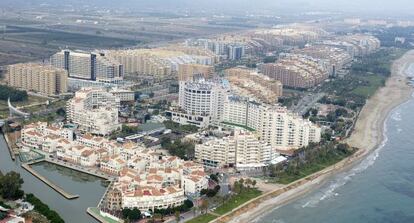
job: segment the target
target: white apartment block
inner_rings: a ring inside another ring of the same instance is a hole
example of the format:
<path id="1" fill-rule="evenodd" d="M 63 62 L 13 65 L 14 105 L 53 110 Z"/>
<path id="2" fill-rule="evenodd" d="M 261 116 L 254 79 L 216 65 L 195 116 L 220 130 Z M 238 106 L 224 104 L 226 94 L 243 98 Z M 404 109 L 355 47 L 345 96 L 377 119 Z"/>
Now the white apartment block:
<path id="1" fill-rule="evenodd" d="M 213 122 L 221 120 L 223 115 L 223 107 L 225 99 L 229 90 L 228 86 L 224 82 L 218 81 L 209 81 L 202 79 L 192 81 L 180 82 L 179 91 L 179 104 L 180 108 L 188 114 L 195 115 L 207 116 L 211 116 L 211 119 Z"/>
<path id="2" fill-rule="evenodd" d="M 120 100 L 112 94 L 103 89 L 95 88 L 85 88 L 75 92 L 75 97 L 67 102 L 67 119 L 73 123 L 78 124 L 80 130 L 94 134 L 101 135 L 108 135 L 114 131 L 122 128 L 118 121 L 118 113 Z"/>
<path id="3" fill-rule="evenodd" d="M 233 97 L 229 97 L 225 104 L 224 109 L 223 124 L 229 126 L 240 126 L 255 132 L 260 139 L 269 144 L 275 149 L 279 151 L 291 151 L 307 145 L 312 142 L 319 143 L 321 136 L 321 128 L 309 121 L 304 119 L 296 114 L 293 114 L 284 107 L 264 105 Z"/>
<path id="4" fill-rule="evenodd" d="M 250 169 L 261 168 L 269 164 L 276 152 L 272 151 L 272 147 L 267 143 L 263 141 L 260 141 L 254 133 L 246 130 L 236 129 L 233 135 L 221 138 L 215 138 L 207 141 L 202 144 L 195 145 L 195 156 L 197 161 L 207 167 L 217 168 L 224 167 L 234 167 L 241 170 Z"/>

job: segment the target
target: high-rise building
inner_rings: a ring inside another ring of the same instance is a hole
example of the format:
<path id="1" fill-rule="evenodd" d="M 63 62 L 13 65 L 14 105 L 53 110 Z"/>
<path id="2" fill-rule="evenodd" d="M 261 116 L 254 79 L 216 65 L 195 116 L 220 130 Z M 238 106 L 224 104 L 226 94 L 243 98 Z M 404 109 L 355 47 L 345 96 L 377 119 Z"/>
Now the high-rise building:
<path id="1" fill-rule="evenodd" d="M 91 53 L 76 51 L 67 50 L 63 50 L 51 56 L 50 61 L 51 65 L 55 67 L 64 69 L 68 71 L 70 78 L 82 79 L 87 80 L 100 81 L 109 82 L 118 80 L 123 78 L 124 74 L 124 70 L 123 65 L 116 61 L 111 58 L 107 57 L 104 53 Z"/>
<path id="2" fill-rule="evenodd" d="M 288 152 L 307 145 L 312 142 L 319 142 L 321 135 L 321 128 L 309 121 L 289 111 L 283 107 L 260 104 L 235 97 L 229 97 L 224 105 L 223 124 L 229 126 L 240 126 L 255 132 L 261 140 L 269 144 L 274 148 L 280 151 Z"/>
<path id="3" fill-rule="evenodd" d="M 28 91 L 32 91 L 46 95 L 58 95 L 67 92 L 67 78 L 68 74 L 65 70 L 46 65 L 31 63 L 24 63 L 20 64 L 16 64 L 8 66 L 8 70 L 6 75 L 6 79 L 9 86 L 23 89 Z"/>
<path id="4" fill-rule="evenodd" d="M 179 91 L 179 105 L 182 110 L 189 114 L 206 116 L 210 116 L 212 121 L 218 121 L 222 119 L 223 111 L 223 104 L 228 91 L 228 87 L 225 83 L 220 80 L 214 81 L 210 81 L 203 79 L 200 79 L 192 81 L 180 82 Z"/>
<path id="5" fill-rule="evenodd" d="M 208 167 L 218 168 L 223 167 L 236 167 L 237 169 L 254 168 L 258 168 L 266 166 L 272 160 L 272 147 L 265 142 L 259 140 L 254 133 L 236 128 L 233 135 L 220 138 L 214 138 L 208 140 L 202 144 L 197 144 L 195 148 L 195 156 L 197 161 Z"/>
<path id="6" fill-rule="evenodd" d="M 75 97 L 67 102 L 67 119 L 71 122 L 79 125 L 80 130 L 94 134 L 101 135 L 108 135 L 121 127 L 118 121 L 118 114 L 120 103 L 120 99 L 112 94 L 103 89 L 97 88 L 83 88 L 75 93 Z"/>

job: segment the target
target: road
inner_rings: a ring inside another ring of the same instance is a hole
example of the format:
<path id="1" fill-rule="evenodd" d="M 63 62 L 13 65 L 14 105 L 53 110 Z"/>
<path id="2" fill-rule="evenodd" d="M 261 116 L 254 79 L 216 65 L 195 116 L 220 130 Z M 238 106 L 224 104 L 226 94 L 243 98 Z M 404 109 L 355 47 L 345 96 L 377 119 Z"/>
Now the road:
<path id="1" fill-rule="evenodd" d="M 292 109 L 292 111 L 301 115 L 304 115 L 310 109 L 324 96 L 325 96 L 325 93 L 309 93 L 300 100 L 297 105 L 295 105 Z"/>

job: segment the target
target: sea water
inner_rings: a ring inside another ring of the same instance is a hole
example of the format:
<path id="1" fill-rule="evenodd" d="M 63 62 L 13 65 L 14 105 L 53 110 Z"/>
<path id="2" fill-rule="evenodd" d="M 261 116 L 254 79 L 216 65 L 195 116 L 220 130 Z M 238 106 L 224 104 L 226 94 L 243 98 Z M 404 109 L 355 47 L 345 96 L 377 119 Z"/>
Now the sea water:
<path id="1" fill-rule="evenodd" d="M 320 188 L 289 204 L 275 209 L 255 220 L 255 222 L 294 223 L 392 223 L 414 223 L 414 97 L 392 111 L 385 123 L 384 140 L 381 145 L 377 148 L 364 160 L 351 169 L 332 178 Z M 408 67 L 407 72 L 414 74 L 414 64 Z"/>

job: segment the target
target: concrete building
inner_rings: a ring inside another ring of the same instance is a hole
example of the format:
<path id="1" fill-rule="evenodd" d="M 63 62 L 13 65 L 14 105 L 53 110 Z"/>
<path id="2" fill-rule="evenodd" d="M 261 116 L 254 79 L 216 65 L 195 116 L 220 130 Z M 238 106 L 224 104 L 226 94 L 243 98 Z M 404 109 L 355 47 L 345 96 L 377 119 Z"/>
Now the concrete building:
<path id="1" fill-rule="evenodd" d="M 283 93 L 283 86 L 281 82 L 277 80 L 272 79 L 267 76 L 260 74 L 255 71 L 245 68 L 232 68 L 225 71 L 226 75 L 226 79 L 230 82 L 231 89 L 241 96 L 251 98 L 252 100 L 259 101 L 266 103 L 272 104 L 276 103 L 278 99 Z"/>
<path id="2" fill-rule="evenodd" d="M 329 71 L 324 65 L 319 63 L 315 60 L 309 57 L 299 55 L 295 55 L 288 58 L 283 58 L 279 60 L 275 63 L 269 63 L 261 65 L 260 69 L 263 74 L 269 77 L 282 82 L 283 86 L 291 87 L 296 88 L 309 88 L 317 85 L 329 77 Z"/>
<path id="3" fill-rule="evenodd" d="M 120 100 L 112 94 L 103 89 L 85 88 L 76 92 L 74 97 L 67 102 L 67 119 L 73 123 L 78 124 L 80 129 L 83 131 L 99 135 L 108 135 L 121 127 L 118 121 L 118 113 Z"/>
<path id="4" fill-rule="evenodd" d="M 218 122 L 222 119 L 223 111 L 223 104 L 227 95 L 229 88 L 228 84 L 222 80 L 211 80 L 200 79 L 192 81 L 180 82 L 179 91 L 179 106 L 186 114 L 210 117 L 211 122 Z"/>
<path id="5" fill-rule="evenodd" d="M 87 52 L 66 50 L 63 50 L 51 56 L 50 61 L 52 66 L 64 69 L 68 71 L 70 78 L 79 79 L 98 81 L 109 82 L 115 82 L 123 79 L 124 75 L 124 66 L 120 63 L 107 56 L 103 53 L 92 52 L 92 53 Z"/>
<path id="6" fill-rule="evenodd" d="M 116 88 L 112 88 L 112 89 L 108 91 L 116 97 L 119 98 L 120 102 L 131 102 L 135 101 L 135 92 L 131 90 Z"/>
<path id="7" fill-rule="evenodd" d="M 68 74 L 65 70 L 45 65 L 30 63 L 24 63 L 20 64 L 9 65 L 6 76 L 6 80 L 9 86 L 10 86 L 46 95 L 58 95 L 67 92 L 67 79 Z"/>
<path id="8" fill-rule="evenodd" d="M 272 147 L 265 142 L 259 140 L 254 133 L 244 130 L 236 129 L 233 135 L 220 138 L 216 138 L 210 139 L 201 144 L 197 144 L 195 148 L 195 156 L 197 161 L 207 167 L 213 168 L 230 167 L 234 167 L 240 170 L 261 168 L 269 164 L 272 159 Z"/>
<path id="9" fill-rule="evenodd" d="M 143 49 L 129 50 L 112 50 L 105 53 L 125 66 L 125 73 L 139 75 L 139 76 L 146 75 L 154 76 L 159 78 L 166 77 L 176 76 L 180 65 L 185 64 L 215 65 L 216 60 L 216 56 L 208 53 L 204 54 L 198 50 L 193 50 L 189 47 L 185 48 L 183 47 L 173 48 L 170 47 L 166 48 Z"/>
<path id="10" fill-rule="evenodd" d="M 241 127 L 255 132 L 260 140 L 270 144 L 272 147 L 280 152 L 289 153 L 294 150 L 307 145 L 312 142 L 319 142 L 321 137 L 321 128 L 308 120 L 306 120 L 296 114 L 293 114 L 284 107 L 265 105 L 235 97 L 229 97 L 224 106 L 223 125 L 231 127 Z"/>
<path id="11" fill-rule="evenodd" d="M 178 68 L 178 81 L 190 81 L 194 79 L 192 78 L 203 78 L 207 79 L 211 77 L 212 76 L 214 72 L 214 66 L 195 64 L 180 64 Z"/>
<path id="12" fill-rule="evenodd" d="M 304 48 L 293 50 L 293 55 L 298 54 L 307 56 L 317 60 L 319 64 L 325 63 L 329 66 L 326 67 L 329 71 L 332 76 L 336 76 L 336 72 L 350 65 L 353 59 L 353 57 L 346 50 L 339 48 L 331 46 L 325 45 L 310 45 Z M 292 55 L 292 54 L 287 54 L 287 56 Z"/>

